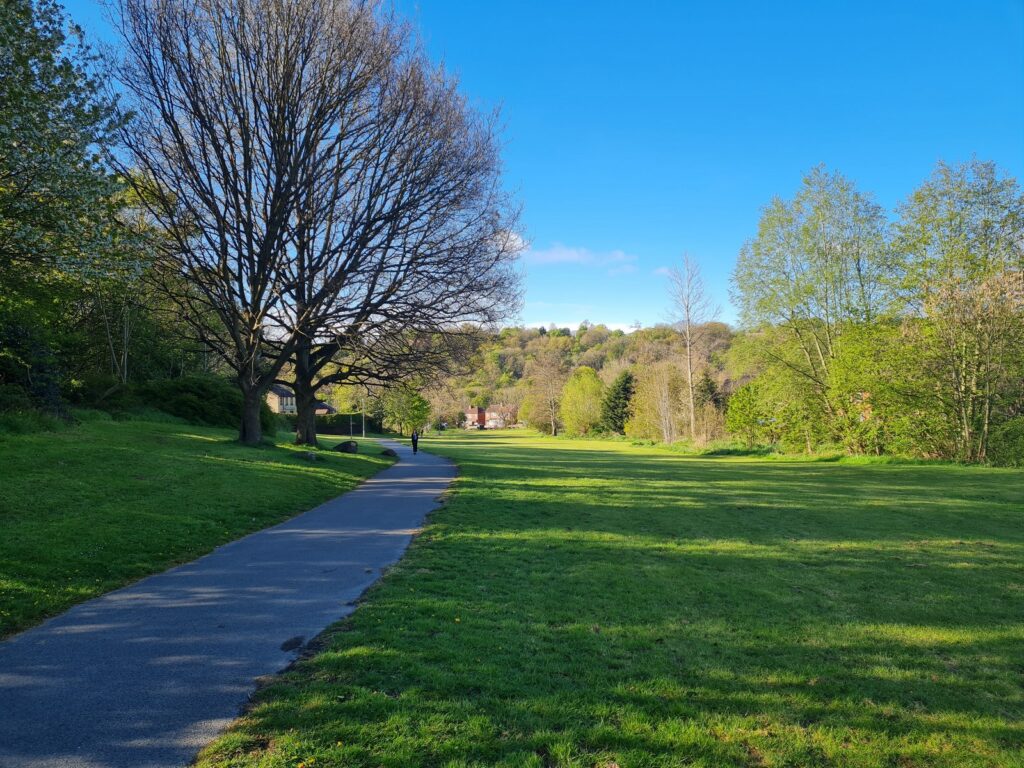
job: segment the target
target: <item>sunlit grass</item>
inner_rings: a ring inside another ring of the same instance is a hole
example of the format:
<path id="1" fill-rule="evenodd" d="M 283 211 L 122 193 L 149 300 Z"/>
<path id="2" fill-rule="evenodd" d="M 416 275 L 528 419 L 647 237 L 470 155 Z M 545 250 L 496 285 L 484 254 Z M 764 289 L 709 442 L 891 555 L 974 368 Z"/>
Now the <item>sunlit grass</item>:
<path id="1" fill-rule="evenodd" d="M 204 768 L 311 766 L 865 766 L 1021 766 L 1024 737 L 1024 473 L 955 466 L 803 462 L 691 457 L 620 442 L 558 441 L 512 432 L 456 435 L 429 445 L 459 462 L 460 478 L 448 504 L 357 611 L 325 636 L 322 651 L 262 690 L 248 715 L 199 761 Z"/>
<path id="2" fill-rule="evenodd" d="M 354 487 L 358 482 L 390 463 L 376 451 L 356 456 L 321 452 L 314 463 L 302 457 L 303 452 L 285 443 L 253 449 L 237 445 L 230 431 L 142 421 L 117 422 L 97 420 L 60 432 L 0 437 L 0 636 L 31 625 L 76 603 L 208 552 L 216 546 L 282 520 Z"/>

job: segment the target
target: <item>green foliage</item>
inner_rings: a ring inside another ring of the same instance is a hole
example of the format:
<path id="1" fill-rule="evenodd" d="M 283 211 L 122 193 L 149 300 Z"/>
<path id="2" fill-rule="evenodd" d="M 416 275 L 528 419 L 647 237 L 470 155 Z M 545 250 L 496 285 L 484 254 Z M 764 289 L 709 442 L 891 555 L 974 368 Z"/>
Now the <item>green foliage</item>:
<path id="1" fill-rule="evenodd" d="M 33 408 L 33 403 L 27 391 L 21 386 L 17 384 L 7 384 L 0 382 L 0 413 L 8 413 L 26 411 Z"/>
<path id="2" fill-rule="evenodd" d="M 763 210 L 756 237 L 743 245 L 734 274 L 735 293 L 744 321 L 753 325 L 769 323 L 785 326 L 794 332 L 811 337 L 827 349 L 832 341 L 828 326 L 848 322 L 870 322 L 888 308 L 892 300 L 890 280 L 896 263 L 886 240 L 885 211 L 840 174 L 819 166 L 804 176 L 800 190 L 791 202 L 776 197 Z M 823 375 L 828 361 L 810 360 L 808 373 Z"/>
<path id="3" fill-rule="evenodd" d="M 41 432 L 52 432 L 61 430 L 67 427 L 67 422 L 49 414 L 35 410 L 22 410 L 18 411 L 0 412 L 0 435 L 23 435 Z"/>
<path id="4" fill-rule="evenodd" d="M 757 326 L 740 335 L 729 355 L 735 376 L 758 377 L 762 407 L 772 416 L 771 429 L 760 435 L 786 449 L 814 451 L 835 445 L 852 454 L 902 453 L 967 461 L 985 461 L 989 438 L 1024 398 L 1024 201 L 1016 180 L 1000 174 L 993 164 L 974 161 L 957 166 L 942 165 L 899 207 L 899 221 L 890 233 L 880 220 L 880 210 L 841 176 L 815 169 L 793 201 L 774 200 L 765 210 L 757 236 L 743 247 L 734 277 L 735 294 L 746 321 Z"/>
<path id="5" fill-rule="evenodd" d="M 625 425 L 629 418 L 631 402 L 635 389 L 635 378 L 631 371 L 627 370 L 618 375 L 609 388 L 602 403 L 601 420 L 600 427 L 607 432 L 617 434 L 625 434 Z"/>
<path id="6" fill-rule="evenodd" d="M 113 102 L 102 95 L 100 80 L 92 72 L 96 62 L 77 29 L 69 24 L 60 6 L 51 0 L 7 0 L 0 5 L 0 61 L 4 62 L 0 83 L 0 275 L 7 290 L 34 281 L 51 281 L 54 269 L 74 271 L 86 277 L 102 266 L 109 239 L 110 201 L 117 188 L 100 161 L 98 149 L 109 144 L 114 122 Z"/>
<path id="7" fill-rule="evenodd" d="M 726 415 L 726 426 L 729 431 L 744 438 L 747 448 L 751 449 L 762 439 L 771 434 L 772 418 L 764 401 L 764 393 L 756 380 L 742 386 L 729 397 Z"/>
<path id="8" fill-rule="evenodd" d="M 168 311 L 168 301 L 145 279 L 149 274 L 152 233 L 124 185 L 107 170 L 101 156 L 110 149 L 115 122 L 113 101 L 106 96 L 97 59 L 57 3 L 50 0 L 12 0 L 0 6 L 0 279 L 0 384 L 20 386 L 35 407 L 66 418 L 68 402 L 117 409 L 132 384 L 204 368 L 201 349 L 185 334 L 181 317 Z M 80 394 L 83 381 L 108 379 L 102 390 Z"/>
<path id="9" fill-rule="evenodd" d="M 430 412 L 430 403 L 418 393 L 408 387 L 398 387 L 387 391 L 382 400 L 384 425 L 392 427 L 401 435 L 410 433 L 414 430 L 422 429 L 429 422 Z"/>
<path id="10" fill-rule="evenodd" d="M 315 417 L 317 434 L 336 435 L 356 435 L 361 434 L 363 426 L 363 414 L 359 412 L 352 412 L 348 413 L 319 414 Z M 376 416 L 368 412 L 365 418 L 366 432 L 371 433 L 379 433 L 383 431 L 383 426 Z M 283 422 L 294 430 L 297 417 L 291 413 L 281 416 Z"/>
<path id="11" fill-rule="evenodd" d="M 663 360 L 657 363 L 641 367 L 637 372 L 635 390 L 631 403 L 630 416 L 624 427 L 625 435 L 634 438 L 652 439 L 671 444 L 681 437 L 682 408 L 685 396 L 685 384 L 682 373 L 672 360 Z"/>
<path id="12" fill-rule="evenodd" d="M 988 459 L 995 466 L 1024 467 L 1024 416 L 1018 416 L 1005 422 L 994 429 L 989 445 Z"/>
<path id="13" fill-rule="evenodd" d="M 920 186 L 901 207 L 895 246 L 904 256 L 901 290 L 909 316 L 923 320 L 915 324 L 915 363 L 925 387 L 917 389 L 917 399 L 945 424 L 943 439 L 935 441 L 944 455 L 967 461 L 984 461 L 991 427 L 1008 415 L 1006 407 L 1024 397 L 1024 195 L 1015 179 L 999 173 L 994 164 L 974 160 L 955 167 L 940 163 L 931 177 Z"/>
<path id="14" fill-rule="evenodd" d="M 1022 729 L 1020 585 L 1024 576 L 1024 472 L 983 467 L 878 463 L 874 456 L 839 462 L 680 455 L 662 448 L 630 446 L 626 441 L 555 440 L 524 432 L 460 432 L 432 441 L 431 449 L 456 460 L 461 472 L 448 502 L 353 614 L 323 636 L 323 647 L 259 690 L 243 718 L 200 756 L 199 768 L 438 766 L 605 768 L 614 765 L 650 768 L 788 766 L 794 768 L 986 768 L 1019 766 Z"/>
<path id="15" fill-rule="evenodd" d="M 600 426 L 604 387 L 592 368 L 583 366 L 576 369 L 569 378 L 563 389 L 559 406 L 561 417 L 566 433 L 570 435 L 586 435 Z"/>
<path id="16" fill-rule="evenodd" d="M 208 426 L 237 427 L 242 413 L 243 400 L 241 392 L 233 382 L 219 377 L 194 375 L 175 379 L 152 381 L 138 388 L 136 395 L 139 404 L 157 409 L 191 423 Z M 265 433 L 272 436 L 276 430 L 277 417 L 264 402 L 261 411 L 261 424 Z"/>
<path id="17" fill-rule="evenodd" d="M 706 369 L 701 374 L 694 387 L 695 400 L 698 407 L 703 406 L 710 406 L 716 409 L 723 408 L 725 400 L 722 392 L 715 381 Z"/>

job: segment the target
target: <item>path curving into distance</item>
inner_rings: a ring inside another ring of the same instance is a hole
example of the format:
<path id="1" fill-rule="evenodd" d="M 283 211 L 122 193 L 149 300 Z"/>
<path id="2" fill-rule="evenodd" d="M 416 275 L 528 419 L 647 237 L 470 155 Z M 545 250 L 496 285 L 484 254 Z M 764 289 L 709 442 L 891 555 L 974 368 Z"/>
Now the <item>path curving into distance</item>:
<path id="1" fill-rule="evenodd" d="M 4 768 L 182 768 L 237 716 L 256 687 L 256 678 L 281 670 L 296 658 L 302 646 L 330 624 L 354 611 L 354 602 L 380 575 L 382 570 L 397 561 L 455 476 L 455 466 L 444 459 L 384 440 L 401 459 L 350 492 L 287 521 L 228 544 L 199 559 L 79 605 L 33 629 L 0 643 L 0 765 Z"/>

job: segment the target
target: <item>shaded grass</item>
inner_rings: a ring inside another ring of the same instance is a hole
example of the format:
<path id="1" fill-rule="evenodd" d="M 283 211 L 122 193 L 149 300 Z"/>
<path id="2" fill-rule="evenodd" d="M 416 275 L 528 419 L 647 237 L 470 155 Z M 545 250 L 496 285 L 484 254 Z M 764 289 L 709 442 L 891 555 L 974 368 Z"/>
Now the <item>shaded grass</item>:
<path id="1" fill-rule="evenodd" d="M 254 449 L 238 446 L 231 431 L 180 424 L 95 418 L 59 432 L 0 437 L 0 636 L 25 628 L 76 603 L 207 553 L 218 545 L 276 523 L 350 489 L 391 462 L 373 449 L 369 455 L 349 455 L 320 452 L 315 463 L 303 458 L 303 450 L 282 443 Z"/>
<path id="2" fill-rule="evenodd" d="M 204 768 L 309 766 L 874 766 L 1021 766 L 1024 740 L 1024 472 L 949 465 L 854 464 L 679 456 L 659 449 L 615 443 L 558 441 L 510 432 L 459 434 L 424 445 L 457 460 L 461 474 L 449 503 L 356 612 L 325 635 L 321 650 L 259 692 L 249 713 L 199 760 Z"/>

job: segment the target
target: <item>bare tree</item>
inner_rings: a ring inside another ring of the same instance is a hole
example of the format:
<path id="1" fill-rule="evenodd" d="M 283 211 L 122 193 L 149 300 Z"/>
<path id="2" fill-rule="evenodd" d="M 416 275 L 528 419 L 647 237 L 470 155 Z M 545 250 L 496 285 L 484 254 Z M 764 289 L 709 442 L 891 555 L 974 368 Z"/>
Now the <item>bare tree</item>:
<path id="1" fill-rule="evenodd" d="M 495 392 L 493 405 L 504 427 L 514 426 L 519 420 L 519 413 L 525 394 L 521 387 L 510 386 L 502 388 Z"/>
<path id="2" fill-rule="evenodd" d="M 694 372 L 696 352 L 703 340 L 706 324 L 716 319 L 720 310 L 708 294 L 698 263 L 688 254 L 684 254 L 682 268 L 672 268 L 669 272 L 670 293 L 675 317 L 683 337 L 685 352 L 685 365 L 688 411 L 689 436 L 692 441 L 696 435 L 696 406 Z"/>
<path id="3" fill-rule="evenodd" d="M 296 271 L 288 291 L 288 303 L 305 321 L 295 355 L 294 380 L 297 409 L 297 443 L 315 443 L 315 395 L 322 386 L 368 377 L 380 381 L 453 372 L 466 362 L 479 326 L 490 326 L 516 312 L 520 284 L 513 264 L 523 242 L 513 231 L 516 215 L 500 188 L 500 164 L 493 116 L 479 117 L 457 92 L 457 84 L 410 45 L 405 27 L 384 19 L 378 29 L 379 64 L 374 78 L 355 107 L 357 117 L 338 126 L 351 135 L 337 142 L 327 165 L 312 167 L 295 223 Z M 311 304 L 317 311 L 302 313 Z"/>
<path id="4" fill-rule="evenodd" d="M 116 69 L 134 119 L 120 133 L 127 155 L 123 163 L 138 172 L 128 174 L 153 219 L 170 236 L 160 252 L 160 270 L 185 319 L 234 372 L 245 399 L 239 438 L 248 445 L 261 441 L 260 408 L 265 393 L 330 298 L 330 291 L 314 292 L 301 304 L 294 299 L 302 204 L 315 192 L 310 189 L 337 160 L 339 144 L 350 139 L 349 121 L 360 122 L 363 95 L 371 91 L 388 46 L 381 44 L 376 2 L 333 0 L 119 0 L 118 15 L 124 54 Z M 220 321 L 211 326 L 206 320 L 211 313 Z"/>
<path id="5" fill-rule="evenodd" d="M 527 399 L 532 422 L 538 425 L 546 423 L 549 427 L 552 435 L 557 436 L 560 423 L 560 407 L 563 389 L 569 374 L 567 360 L 569 349 L 568 339 L 563 337 L 547 338 L 527 363 L 526 372 L 530 387 Z"/>

